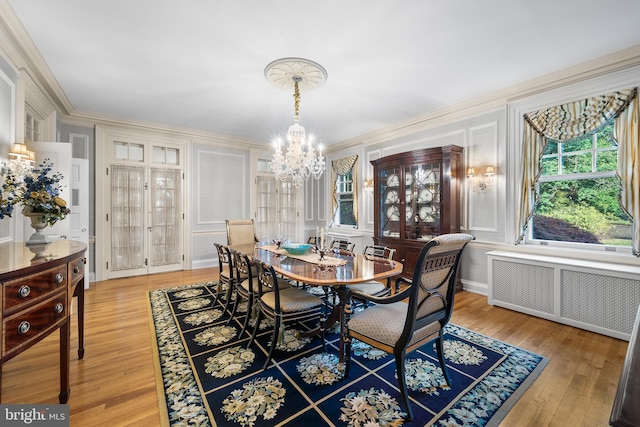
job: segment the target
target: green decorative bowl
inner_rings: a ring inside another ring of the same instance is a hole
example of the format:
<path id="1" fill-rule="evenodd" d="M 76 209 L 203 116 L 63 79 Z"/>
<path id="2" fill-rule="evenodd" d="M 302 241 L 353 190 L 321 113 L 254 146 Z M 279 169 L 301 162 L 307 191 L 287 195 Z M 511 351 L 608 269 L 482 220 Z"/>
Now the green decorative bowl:
<path id="1" fill-rule="evenodd" d="M 282 248 L 286 250 L 289 254 L 296 255 L 301 255 L 305 253 L 311 248 L 314 246 L 310 244 L 292 243 L 286 243 L 281 245 Z"/>

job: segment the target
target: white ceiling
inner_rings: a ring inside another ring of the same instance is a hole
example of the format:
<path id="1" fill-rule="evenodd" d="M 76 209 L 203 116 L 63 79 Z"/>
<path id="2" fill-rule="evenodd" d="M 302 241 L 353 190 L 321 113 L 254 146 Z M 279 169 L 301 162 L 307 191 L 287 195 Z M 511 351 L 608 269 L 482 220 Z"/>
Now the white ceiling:
<path id="1" fill-rule="evenodd" d="M 89 113 L 144 121 L 267 142 L 293 122 L 293 95 L 276 89 L 263 78 L 266 64 L 281 57 L 303 57 L 320 63 L 329 72 L 325 86 L 301 96 L 301 123 L 327 145 L 378 130 L 633 46 L 640 45 L 640 0 L 483 0 L 402 0 L 394 1 L 350 0 L 242 0 L 8 0 L 71 102 L 76 114 Z"/>

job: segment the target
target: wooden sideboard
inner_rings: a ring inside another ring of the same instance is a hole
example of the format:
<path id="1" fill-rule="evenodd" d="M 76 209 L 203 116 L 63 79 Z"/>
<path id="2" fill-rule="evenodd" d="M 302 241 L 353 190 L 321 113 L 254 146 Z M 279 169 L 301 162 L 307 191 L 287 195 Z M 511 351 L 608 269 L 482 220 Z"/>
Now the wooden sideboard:
<path id="1" fill-rule="evenodd" d="M 36 254 L 22 243 L 12 243 L 0 244 L 0 282 L 2 289 L 0 300 L 2 319 L 2 327 L 0 331 L 0 393 L 2 382 L 2 364 L 21 353 L 57 330 L 60 332 L 60 403 L 67 403 L 69 395 L 70 334 L 71 304 L 73 297 L 77 297 L 79 343 L 78 358 L 82 359 L 84 355 L 84 273 L 86 245 L 77 241 L 60 240 L 49 243 L 41 254 Z"/>

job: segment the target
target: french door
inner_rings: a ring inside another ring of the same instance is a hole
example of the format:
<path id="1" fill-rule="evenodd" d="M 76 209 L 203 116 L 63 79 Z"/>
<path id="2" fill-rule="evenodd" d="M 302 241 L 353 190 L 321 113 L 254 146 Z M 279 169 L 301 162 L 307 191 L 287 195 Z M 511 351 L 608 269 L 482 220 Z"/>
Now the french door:
<path id="1" fill-rule="evenodd" d="M 272 240 L 276 237 L 283 237 L 287 240 L 294 242 L 300 242 L 303 237 L 302 208 L 302 190 L 297 190 L 291 182 L 283 182 L 276 179 L 272 170 L 271 153 L 260 152 L 254 153 L 252 159 L 255 166 L 255 193 L 252 192 L 252 210 L 258 239 L 262 241 Z M 280 233 L 283 236 L 275 236 Z"/>
<path id="2" fill-rule="evenodd" d="M 106 165 L 102 188 L 107 190 L 103 196 L 104 222 L 103 226 L 104 238 L 102 246 L 104 262 L 102 266 L 105 279 L 157 273 L 184 269 L 184 174 L 181 160 L 183 148 L 166 143 L 143 141 L 118 136 L 108 139 L 110 163 Z"/>
<path id="3" fill-rule="evenodd" d="M 298 195 L 295 188 L 291 182 L 284 182 L 277 180 L 274 176 L 262 175 L 257 177 L 256 181 L 257 193 L 255 222 L 256 228 L 256 233 L 259 240 L 264 241 L 271 240 L 275 238 L 277 234 L 281 233 L 286 240 L 299 242 L 301 235 L 299 231 L 301 227 L 300 223 Z"/>

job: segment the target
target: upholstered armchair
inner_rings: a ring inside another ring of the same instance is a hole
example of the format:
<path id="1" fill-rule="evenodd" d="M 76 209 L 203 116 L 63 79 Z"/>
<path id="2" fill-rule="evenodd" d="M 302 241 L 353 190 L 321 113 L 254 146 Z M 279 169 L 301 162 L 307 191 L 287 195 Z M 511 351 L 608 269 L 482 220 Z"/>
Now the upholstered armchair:
<path id="1" fill-rule="evenodd" d="M 355 338 L 374 347 L 394 355 L 399 386 L 404 404 L 407 409 L 408 419 L 413 418 L 405 376 L 405 358 L 409 353 L 435 339 L 437 354 L 446 382 L 450 384 L 443 351 L 443 331 L 451 316 L 454 301 L 456 277 L 462 252 L 468 243 L 476 238 L 472 235 L 459 233 L 438 236 L 427 243 L 420 252 L 411 282 L 403 278 L 398 278 L 396 282 L 398 286 L 403 283 L 409 285 L 400 292 L 388 297 L 375 297 L 355 290 L 350 292 L 352 297 L 377 303 L 361 311 L 355 312 L 347 323 L 347 334 L 345 378 L 348 374 L 350 363 L 350 339 Z"/>
<path id="2" fill-rule="evenodd" d="M 225 220 L 227 232 L 227 244 L 230 246 L 234 245 L 251 244 L 257 242 L 257 238 L 255 232 L 254 222 L 253 219 L 236 219 L 232 220 L 228 219 Z"/>

